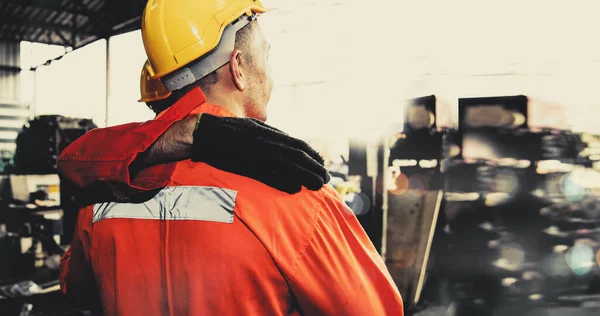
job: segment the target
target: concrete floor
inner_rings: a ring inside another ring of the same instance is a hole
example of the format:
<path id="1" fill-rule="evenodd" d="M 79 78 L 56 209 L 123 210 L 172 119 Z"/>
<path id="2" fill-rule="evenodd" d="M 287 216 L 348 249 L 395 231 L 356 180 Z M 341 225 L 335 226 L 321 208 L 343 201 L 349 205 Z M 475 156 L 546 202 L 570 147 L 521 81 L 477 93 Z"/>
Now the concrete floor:
<path id="1" fill-rule="evenodd" d="M 532 311 L 528 311 L 511 308 L 500 308 L 490 315 L 475 315 L 471 314 L 467 315 L 460 315 L 451 307 L 430 307 L 414 315 L 415 316 L 600 316 L 600 306 L 586 308 L 582 307 L 578 308 L 574 307 L 548 307 L 538 308 Z"/>

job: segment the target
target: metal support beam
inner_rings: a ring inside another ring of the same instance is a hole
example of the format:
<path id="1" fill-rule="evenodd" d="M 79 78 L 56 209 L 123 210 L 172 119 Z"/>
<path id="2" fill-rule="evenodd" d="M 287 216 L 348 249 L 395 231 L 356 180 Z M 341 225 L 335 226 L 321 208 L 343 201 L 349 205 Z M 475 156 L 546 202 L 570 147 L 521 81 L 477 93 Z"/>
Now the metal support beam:
<path id="1" fill-rule="evenodd" d="M 111 29 L 114 24 L 116 18 L 115 14 L 110 14 L 113 12 L 119 12 L 118 8 L 114 7 L 115 3 L 114 2 L 109 0 L 110 1 L 104 1 L 104 6 L 102 9 L 102 11 L 105 15 L 103 19 L 102 20 L 102 37 L 107 39 L 108 38 L 112 35 L 112 31 Z M 112 9 L 117 9 L 115 10 Z"/>
<path id="2" fill-rule="evenodd" d="M 69 8 L 69 6 L 64 6 L 51 2 L 42 1 L 36 0 L 18 0 L 18 5 L 31 7 L 50 10 L 64 12 L 68 13 L 89 16 L 93 16 L 96 12 L 88 10 L 82 7 L 74 8 Z M 8 4 L 12 5 L 16 4 L 14 0 L 0 0 L 0 4 L 4 4 L 4 5 Z M 68 2 L 70 5 L 71 1 Z"/>
<path id="3" fill-rule="evenodd" d="M 18 121 L 21 120 L 25 121 L 30 117 L 27 115 L 0 115 L 0 120 L 14 120 Z"/>
<path id="4" fill-rule="evenodd" d="M 125 6 L 120 1 L 112 0 L 94 2 L 94 6 L 83 0 L 57 0 L 53 1 L 45 0 L 0 0 L 0 41 L 26 41 L 67 46 L 76 49 L 86 45 L 100 38 L 104 38 L 139 29 L 140 19 L 146 1 L 135 1 Z"/>
<path id="5" fill-rule="evenodd" d="M 0 127 L 0 132 L 19 132 L 23 129 L 20 127 Z"/>
<path id="6" fill-rule="evenodd" d="M 54 30 L 53 33 L 57 35 L 61 40 L 63 42 L 63 46 L 75 46 L 73 45 L 72 45 L 70 40 L 68 40 L 66 36 L 62 33 L 64 31 L 58 30 Z M 73 34 L 72 32 L 71 34 Z"/>
<path id="7" fill-rule="evenodd" d="M 111 75 L 110 70 L 110 38 L 106 38 L 106 88 L 105 119 L 105 127 L 108 127 L 109 112 L 110 88 L 110 79 Z"/>
<path id="8" fill-rule="evenodd" d="M 17 27 L 38 28 L 54 31 L 62 31 L 71 32 L 73 28 L 68 25 L 63 25 L 32 21 L 28 21 L 17 19 L 11 19 L 13 18 L 0 21 L 1 25 L 7 25 L 7 27 Z M 89 35 L 98 35 L 98 31 L 93 28 L 93 26 L 89 24 L 77 30 L 80 34 Z"/>
<path id="9" fill-rule="evenodd" d="M 126 32 L 131 28 L 137 28 L 137 26 L 139 26 L 141 20 L 141 16 L 137 16 L 115 26 L 112 29 L 113 34 L 116 33 L 122 32 Z"/>
<path id="10" fill-rule="evenodd" d="M 37 23 L 33 23 L 27 22 L 27 24 L 14 24 L 19 26 L 22 25 L 34 31 L 32 32 L 27 32 L 32 35 L 27 35 L 22 32 L 0 32 L 0 41 L 13 42 L 24 41 L 28 41 L 49 44 L 68 46 L 72 47 L 73 49 L 82 47 L 96 40 L 101 37 L 95 31 L 91 32 L 88 30 L 77 30 L 76 34 L 72 33 L 72 28 L 68 26 L 56 26 L 51 24 Z M 77 35 L 80 35 L 81 41 L 77 41 Z M 45 32 L 39 32 L 39 30 L 44 30 Z"/>
<path id="11" fill-rule="evenodd" d="M 15 35 L 10 36 L 4 35 L 0 35 L 0 42 L 13 43 L 18 43 L 22 41 L 27 41 L 45 44 L 56 45 L 56 43 L 48 40 L 43 39 L 38 36 L 37 36 L 35 41 L 30 38 L 31 37 L 22 36 L 14 34 Z"/>
<path id="12" fill-rule="evenodd" d="M 37 68 L 32 68 L 33 81 L 32 83 L 33 87 L 32 92 L 33 90 L 32 96 L 31 103 L 29 107 L 30 113 L 30 117 L 31 119 L 35 118 L 37 109 L 36 107 L 37 105 Z"/>
<path id="13" fill-rule="evenodd" d="M 18 102 L 12 101 L 0 101 L 0 109 L 16 109 L 25 110 L 29 108 L 29 104 L 25 103 Z"/>
<path id="14" fill-rule="evenodd" d="M 73 20 L 72 18 L 71 24 L 72 32 L 71 30 L 70 37 L 71 47 L 75 48 L 76 44 L 76 39 L 79 25 L 78 24 L 78 20 L 79 16 L 75 16 Z M 72 2 L 71 3 L 71 8 L 75 7 L 79 9 L 83 7 L 83 5 L 82 0 L 76 0 Z"/>
<path id="15" fill-rule="evenodd" d="M 53 41 L 40 35 L 34 38 L 25 36 L 21 36 L 17 35 L 8 37 L 9 36 L 4 36 L 0 35 L 0 42 L 18 43 L 22 41 L 26 41 L 40 43 L 44 44 L 57 45 L 56 41 Z M 84 38 L 80 41 L 76 43 L 76 46 L 72 49 L 77 49 L 83 47 L 96 41 L 101 38 L 95 35 L 91 35 Z"/>
<path id="16" fill-rule="evenodd" d="M 21 67 L 15 66 L 0 65 L 0 71 L 15 72 L 20 72 L 22 70 Z"/>

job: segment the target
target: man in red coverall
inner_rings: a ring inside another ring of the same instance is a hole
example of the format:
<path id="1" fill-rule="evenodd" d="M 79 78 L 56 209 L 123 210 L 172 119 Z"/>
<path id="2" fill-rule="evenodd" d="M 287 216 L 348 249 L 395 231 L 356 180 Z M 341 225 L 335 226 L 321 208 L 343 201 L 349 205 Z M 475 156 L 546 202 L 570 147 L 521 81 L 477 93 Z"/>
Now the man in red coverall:
<path id="1" fill-rule="evenodd" d="M 259 121 L 247 118 L 235 118 L 204 115 L 202 124 L 197 124 L 197 116 L 186 117 L 180 109 L 186 105 L 169 108 L 178 100 L 156 79 L 150 78 L 148 72 L 149 63 L 145 62 L 140 78 L 140 102 L 144 102 L 160 118 L 142 124 L 134 123 L 94 130 L 81 137 L 63 151 L 58 160 L 58 166 L 63 181 L 70 185 L 69 190 L 83 205 L 101 201 L 126 201 L 165 186 L 170 166 L 157 164 L 187 159 L 205 162 L 219 161 L 222 170 L 250 177 L 287 193 L 298 193 L 303 185 L 312 190 L 320 189 L 324 184 L 329 182 L 329 176 L 320 155 L 307 144 Z M 245 157 L 244 165 L 230 157 Z M 210 141 L 215 135 L 219 135 L 219 142 Z M 262 148 L 258 152 L 253 148 Z"/>
<path id="2" fill-rule="evenodd" d="M 307 144 L 259 121 L 247 118 L 220 117 L 207 114 L 203 117 L 202 124 L 197 124 L 197 116 L 186 117 L 185 105 L 170 108 L 178 99 L 164 88 L 158 79 L 149 78 L 147 61 L 142 70 L 140 81 L 141 102 L 145 102 L 160 118 L 142 124 L 134 123 L 94 130 L 81 137 L 63 151 L 58 160 L 58 167 L 64 182 L 70 184 L 69 191 L 83 204 L 115 200 L 124 201 L 165 186 L 170 166 L 157 164 L 187 159 L 206 162 L 218 161 L 220 169 L 250 177 L 287 193 L 298 193 L 303 185 L 312 190 L 320 189 L 324 184 L 329 182 L 329 176 L 320 155 Z M 230 157 L 245 157 L 245 163 L 241 164 Z M 215 135 L 219 135 L 219 142 L 212 141 Z"/>
<path id="3" fill-rule="evenodd" d="M 212 162 L 217 166 L 185 160 L 172 165 L 166 187 L 144 202 L 128 203 L 99 203 L 81 210 L 73 243 L 61 266 L 61 285 L 66 294 L 81 298 L 99 296 L 105 315 L 200 315 L 207 314 L 230 315 L 402 315 L 402 300 L 382 261 L 352 212 L 332 188 L 326 186 L 316 192 L 304 189 L 294 195 L 279 191 L 249 178 L 219 170 L 219 162 Z M 257 14 L 266 11 L 258 1 L 244 0 L 200 1 L 168 0 L 149 1 L 143 19 L 144 43 L 156 75 L 163 76 L 166 87 L 184 96 L 163 115 L 207 113 L 217 116 L 244 116 L 264 119 L 271 86 L 268 68 L 268 46 L 257 23 L 249 20 Z M 208 21 L 221 23 L 225 30 L 221 35 L 219 25 L 215 28 L 221 39 L 217 47 L 204 47 L 206 51 L 194 57 L 172 44 L 167 51 L 180 55 L 176 61 L 160 58 L 161 47 L 156 48 L 156 39 L 177 35 L 179 39 L 191 33 L 204 35 L 203 44 L 210 43 L 210 29 L 202 32 L 200 27 L 211 27 Z M 229 57 L 222 65 L 212 57 L 223 49 Z M 185 76 L 192 77 L 193 81 L 177 85 Z M 123 154 L 125 158 L 138 154 L 134 149 Z M 218 66 L 206 76 L 207 64 Z M 231 157 L 237 160 L 243 165 L 243 157 Z"/>

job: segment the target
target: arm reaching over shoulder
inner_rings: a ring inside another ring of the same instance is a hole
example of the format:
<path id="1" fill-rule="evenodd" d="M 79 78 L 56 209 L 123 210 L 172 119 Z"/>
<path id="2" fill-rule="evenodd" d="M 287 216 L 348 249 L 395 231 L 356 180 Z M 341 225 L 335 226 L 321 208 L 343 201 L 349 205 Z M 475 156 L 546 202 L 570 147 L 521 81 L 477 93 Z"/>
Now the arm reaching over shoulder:
<path id="1" fill-rule="evenodd" d="M 160 164 L 152 165 L 149 160 L 152 147 L 159 152 L 169 149 L 173 151 L 173 155 L 189 155 L 190 149 L 185 149 L 184 144 L 168 142 L 171 138 L 167 132 L 172 126 L 176 128 L 176 121 L 153 120 L 143 123 L 133 123 L 107 128 L 95 129 L 87 133 L 68 146 L 61 154 L 58 160 L 58 169 L 63 179 L 70 187 L 72 192 L 78 200 L 85 204 L 106 201 L 116 200 L 125 201 L 137 194 L 159 189 L 165 186 L 173 169 L 173 164 Z M 162 157 L 158 155 L 157 160 Z"/>
<path id="2" fill-rule="evenodd" d="M 127 200 L 137 194 L 159 189 L 165 186 L 174 166 L 172 162 L 191 158 L 195 161 L 205 162 L 219 169 L 252 178 L 287 193 L 297 193 L 303 186 L 316 191 L 329 181 L 329 176 L 318 153 L 307 144 L 263 123 L 253 119 L 218 117 L 202 113 L 198 125 L 196 116 L 175 119 L 165 114 L 161 118 L 143 123 L 134 123 L 92 130 L 65 149 L 59 158 L 58 168 L 64 179 L 74 187 L 77 197 L 86 202 L 113 200 Z"/>

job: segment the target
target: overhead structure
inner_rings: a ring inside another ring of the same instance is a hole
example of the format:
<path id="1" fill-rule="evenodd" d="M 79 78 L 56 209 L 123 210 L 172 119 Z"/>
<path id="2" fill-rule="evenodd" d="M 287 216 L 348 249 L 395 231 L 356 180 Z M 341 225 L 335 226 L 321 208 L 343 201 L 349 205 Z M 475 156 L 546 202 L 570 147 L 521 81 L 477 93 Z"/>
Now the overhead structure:
<path id="1" fill-rule="evenodd" d="M 65 46 L 74 49 L 80 48 L 97 40 L 139 29 L 141 22 L 141 16 L 147 0 L 0 0 L 0 42 L 15 42 L 26 41 Z"/>

